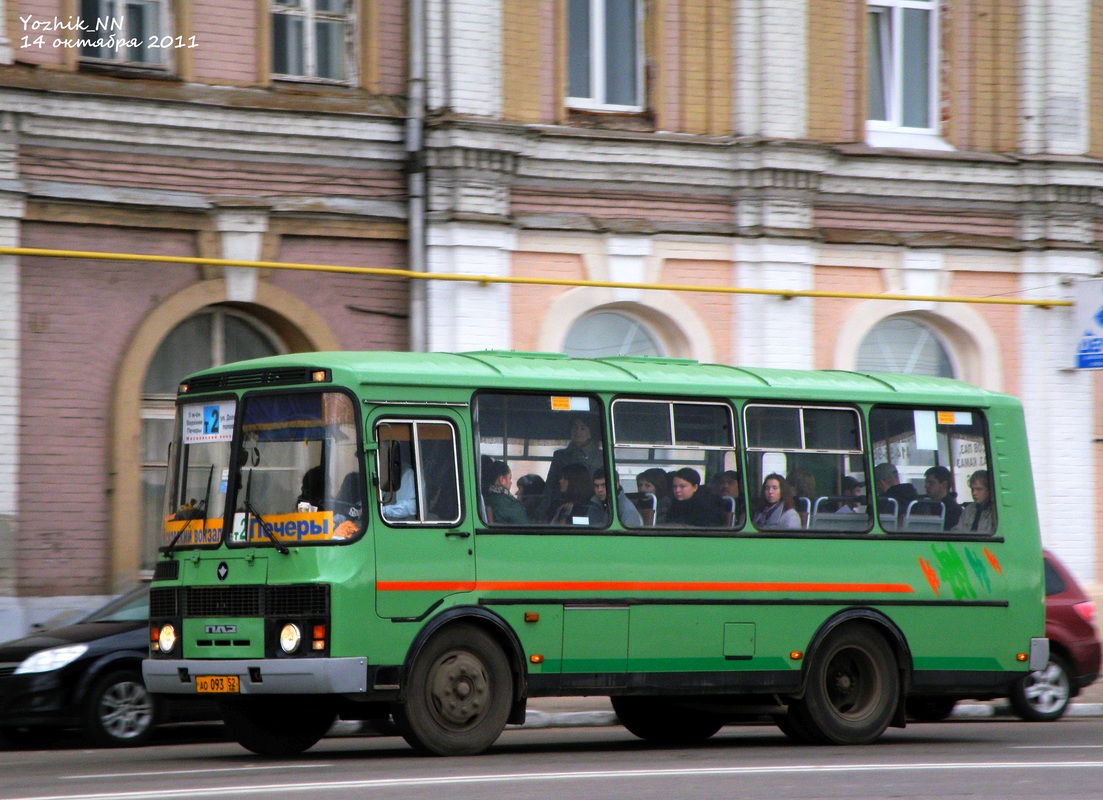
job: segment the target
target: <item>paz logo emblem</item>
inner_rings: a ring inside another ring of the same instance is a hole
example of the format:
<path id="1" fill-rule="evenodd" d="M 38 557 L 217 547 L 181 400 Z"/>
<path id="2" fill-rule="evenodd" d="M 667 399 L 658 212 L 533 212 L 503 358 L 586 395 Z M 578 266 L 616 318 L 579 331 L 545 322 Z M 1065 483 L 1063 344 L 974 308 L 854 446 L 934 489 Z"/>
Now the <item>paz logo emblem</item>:
<path id="1" fill-rule="evenodd" d="M 225 581 L 228 575 L 228 564 L 224 561 L 220 562 L 217 568 L 217 576 L 220 581 Z"/>

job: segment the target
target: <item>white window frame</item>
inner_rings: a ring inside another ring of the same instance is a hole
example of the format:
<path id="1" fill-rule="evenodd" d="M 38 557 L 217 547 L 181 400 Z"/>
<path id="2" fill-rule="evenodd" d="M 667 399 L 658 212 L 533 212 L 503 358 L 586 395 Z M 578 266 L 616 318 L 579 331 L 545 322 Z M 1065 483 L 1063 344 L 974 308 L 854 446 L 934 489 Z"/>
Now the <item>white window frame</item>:
<path id="1" fill-rule="evenodd" d="M 316 0 L 270 0 L 270 19 L 272 23 L 271 42 L 272 77 L 282 81 L 294 81 L 340 85 L 354 85 L 358 74 L 357 61 L 358 18 L 355 12 L 358 0 L 346 0 L 345 14 L 316 10 Z M 345 78 L 335 78 L 318 75 L 316 24 L 320 19 L 346 24 L 346 35 L 344 44 Z M 276 49 L 274 20 L 278 16 L 298 17 L 303 20 L 303 73 L 282 73 L 275 70 Z"/>
<path id="2" fill-rule="evenodd" d="M 889 52 L 882 54 L 882 85 L 885 90 L 885 108 L 887 120 L 870 120 L 867 106 L 867 143 L 880 147 L 905 147 L 926 149 L 949 150 L 954 149 L 939 137 L 940 106 L 939 66 L 941 58 L 939 4 L 936 0 L 870 0 L 867 5 L 867 31 L 870 15 L 877 13 L 890 28 Z M 929 20 L 928 41 L 929 45 L 927 82 L 928 96 L 928 126 L 904 126 L 903 89 L 903 23 L 904 11 L 910 9 L 927 11 Z M 874 63 L 867 63 L 867 69 L 875 69 Z"/>
<path id="3" fill-rule="evenodd" d="M 81 29 L 73 33 L 76 40 L 112 42 L 116 44 L 112 55 L 88 55 L 80 48 L 80 60 L 87 63 L 122 66 L 145 69 L 167 70 L 171 67 L 174 48 L 169 40 L 173 36 L 171 0 L 96 0 L 97 12 L 94 18 L 90 19 L 81 14 Z M 158 19 L 157 30 L 132 31 L 127 16 L 127 5 L 136 4 L 157 9 Z M 134 52 L 141 52 L 152 57 L 149 61 L 132 58 Z M 165 42 L 170 46 L 151 46 L 151 37 L 156 37 L 158 43 Z M 78 0 L 78 8 L 83 9 Z"/>
<path id="4" fill-rule="evenodd" d="M 644 0 L 634 0 L 636 41 L 635 45 L 636 103 L 628 105 L 605 103 L 606 79 L 605 24 L 606 0 L 588 0 L 590 25 L 590 95 L 586 97 L 569 96 L 569 79 L 568 82 L 566 103 L 568 107 L 585 110 L 593 110 L 627 112 L 638 112 L 643 110 L 645 63 L 644 40 Z M 569 71 L 570 48 L 568 44 L 568 75 Z"/>

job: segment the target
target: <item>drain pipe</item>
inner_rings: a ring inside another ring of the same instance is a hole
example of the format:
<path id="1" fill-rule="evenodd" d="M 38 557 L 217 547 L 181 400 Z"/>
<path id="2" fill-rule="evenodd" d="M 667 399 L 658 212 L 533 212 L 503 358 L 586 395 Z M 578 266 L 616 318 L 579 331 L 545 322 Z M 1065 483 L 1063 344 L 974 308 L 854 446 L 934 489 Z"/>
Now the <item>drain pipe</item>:
<path id="1" fill-rule="evenodd" d="M 426 33 L 425 0 L 408 0 L 409 43 L 405 147 L 408 199 L 407 244 L 409 270 L 416 272 L 427 272 L 426 241 L 426 156 L 424 146 L 424 132 L 426 101 Z M 427 280 L 412 280 L 410 284 L 409 342 L 411 351 L 424 353 L 428 348 L 427 299 Z"/>

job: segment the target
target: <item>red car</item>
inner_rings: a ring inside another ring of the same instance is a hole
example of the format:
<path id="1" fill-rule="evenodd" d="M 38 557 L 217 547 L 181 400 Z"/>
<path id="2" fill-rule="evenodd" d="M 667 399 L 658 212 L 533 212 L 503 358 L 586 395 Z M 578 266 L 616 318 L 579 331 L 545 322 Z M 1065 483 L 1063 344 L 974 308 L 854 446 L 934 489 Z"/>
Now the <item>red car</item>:
<path id="1" fill-rule="evenodd" d="M 1060 718 L 1065 712 L 1071 699 L 1098 678 L 1101 661 L 1101 645 L 1097 634 L 1095 605 L 1055 556 L 1047 551 L 1044 556 L 1046 607 L 1046 634 L 1050 641 L 1050 659 L 1045 669 L 1029 674 L 1015 684 L 1009 699 L 1016 714 L 1027 721 L 1051 721 Z"/>

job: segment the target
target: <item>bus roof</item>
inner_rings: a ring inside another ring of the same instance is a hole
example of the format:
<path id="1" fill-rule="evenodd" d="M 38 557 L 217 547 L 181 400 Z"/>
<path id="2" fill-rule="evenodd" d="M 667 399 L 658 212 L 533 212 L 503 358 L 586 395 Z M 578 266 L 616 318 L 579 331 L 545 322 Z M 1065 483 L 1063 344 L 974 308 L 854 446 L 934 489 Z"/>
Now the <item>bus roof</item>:
<path id="1" fill-rule="evenodd" d="M 987 407 L 1007 396 L 952 379 L 900 374 L 739 367 L 680 359 L 645 357 L 570 358 L 561 354 L 508 351 L 484 351 L 460 353 L 419 353 L 388 351 L 335 351 L 323 353 L 299 353 L 247 361 L 197 373 L 198 377 L 228 372 L 240 373 L 295 367 L 327 368 L 346 374 L 337 376 L 342 382 L 359 382 L 361 386 L 418 385 L 434 388 L 498 388 L 570 391 L 590 391 L 677 394 L 710 397 L 742 396 L 783 399 L 798 391 L 808 400 L 863 401 L 884 400 L 887 393 L 897 395 L 896 399 Z"/>

